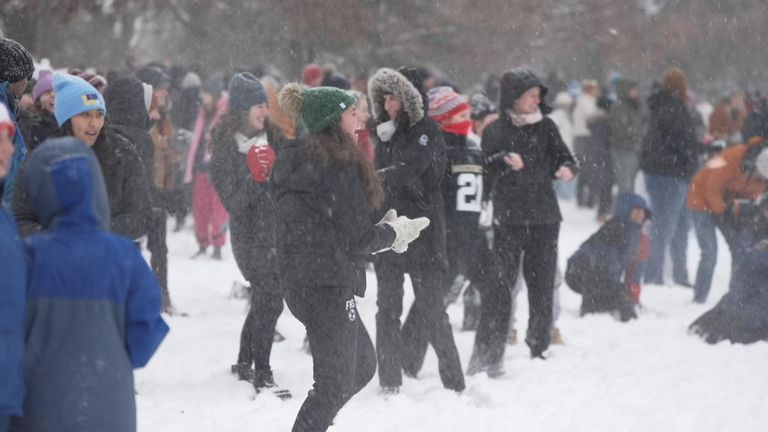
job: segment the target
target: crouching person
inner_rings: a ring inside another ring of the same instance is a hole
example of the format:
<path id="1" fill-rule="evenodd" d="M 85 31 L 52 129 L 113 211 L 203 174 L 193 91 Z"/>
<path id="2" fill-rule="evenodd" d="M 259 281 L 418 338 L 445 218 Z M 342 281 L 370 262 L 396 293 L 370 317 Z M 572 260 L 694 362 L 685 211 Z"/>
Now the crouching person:
<path id="1" fill-rule="evenodd" d="M 582 316 L 589 313 L 610 312 L 617 313 L 621 321 L 627 321 L 637 317 L 630 294 L 630 287 L 637 282 L 641 272 L 632 271 L 634 280 L 627 280 L 630 276 L 627 270 L 632 267 L 640 249 L 643 223 L 650 218 L 650 212 L 644 198 L 632 193 L 623 193 L 618 199 L 613 218 L 582 244 L 575 254 L 568 260 L 565 278 L 568 285 L 583 296 L 581 311 Z"/>
<path id="2" fill-rule="evenodd" d="M 23 409 L 25 415 L 12 425 L 12 431 L 98 431 L 103 430 L 131 432 L 136 430 L 136 415 L 133 369 L 145 366 L 167 333 L 168 327 L 161 317 L 161 293 L 157 280 L 133 243 L 127 239 L 107 232 L 110 223 L 106 190 L 99 165 L 92 150 L 76 138 L 47 140 L 28 159 L 24 173 L 33 210 L 44 231 L 27 238 L 29 269 L 25 347 L 26 396 Z"/>

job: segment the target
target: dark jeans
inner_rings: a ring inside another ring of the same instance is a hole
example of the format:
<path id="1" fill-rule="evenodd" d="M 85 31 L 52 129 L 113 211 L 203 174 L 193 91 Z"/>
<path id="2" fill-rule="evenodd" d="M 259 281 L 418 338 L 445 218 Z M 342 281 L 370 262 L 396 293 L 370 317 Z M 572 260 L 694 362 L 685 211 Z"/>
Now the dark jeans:
<path id="1" fill-rule="evenodd" d="M 260 279 L 250 280 L 251 288 L 251 306 L 243 325 L 240 340 L 240 346 L 237 363 L 253 364 L 256 371 L 265 370 L 271 370 L 270 359 L 276 324 L 283 309 L 283 296 L 279 289 L 279 281 L 265 277 Z"/>
<path id="2" fill-rule="evenodd" d="M 167 228 L 166 223 L 167 215 L 165 210 L 153 207 L 151 215 L 147 238 L 147 249 L 151 254 L 150 261 L 150 265 L 158 280 L 162 291 L 163 309 L 166 310 L 171 306 L 170 296 L 168 286 L 168 251 L 166 239 L 167 235 Z"/>
<path id="3" fill-rule="evenodd" d="M 693 222 L 697 239 L 701 253 L 696 276 L 693 288 L 695 302 L 704 303 L 708 296 L 711 286 L 718 253 L 715 218 L 709 212 L 690 211 Z"/>
<path id="4" fill-rule="evenodd" d="M 446 292 L 442 269 L 432 266 L 420 266 L 408 261 L 401 255 L 388 252 L 377 257 L 375 268 L 378 282 L 378 292 L 377 299 L 378 311 L 376 316 L 377 330 L 376 336 L 380 385 L 384 387 L 399 387 L 402 383 L 402 369 L 404 368 L 411 373 L 418 368 L 423 360 L 422 338 L 425 338 L 437 353 L 439 372 L 444 387 L 457 391 L 464 390 L 465 384 L 461 364 L 447 313 L 444 306 L 444 299 Z M 410 275 L 415 296 L 415 300 L 401 329 L 400 319 L 403 310 L 404 280 L 405 272 Z"/>
<path id="5" fill-rule="evenodd" d="M 645 173 L 646 187 L 650 200 L 650 207 L 653 215 L 650 238 L 651 244 L 649 259 L 645 274 L 645 283 L 660 284 L 664 283 L 663 272 L 666 252 L 670 244 L 677 225 L 680 212 L 684 207 L 688 189 L 688 180 L 665 176 L 661 176 Z"/>
<path id="6" fill-rule="evenodd" d="M 287 292 L 286 301 L 291 312 L 305 325 L 313 359 L 313 377 L 315 382 L 299 411 L 292 432 L 325 432 L 340 409 L 373 378 L 376 368 L 376 354 L 371 340 L 358 314 L 351 288 L 335 286 L 306 286 L 291 289 Z"/>
<path id="7" fill-rule="evenodd" d="M 496 227 L 494 243 L 499 268 L 510 292 L 515 285 L 522 257 L 523 274 L 528 287 L 529 309 L 529 320 L 526 338 L 532 356 L 538 356 L 549 347 L 551 336 L 550 329 L 552 320 L 554 283 L 557 264 L 559 224 Z"/>

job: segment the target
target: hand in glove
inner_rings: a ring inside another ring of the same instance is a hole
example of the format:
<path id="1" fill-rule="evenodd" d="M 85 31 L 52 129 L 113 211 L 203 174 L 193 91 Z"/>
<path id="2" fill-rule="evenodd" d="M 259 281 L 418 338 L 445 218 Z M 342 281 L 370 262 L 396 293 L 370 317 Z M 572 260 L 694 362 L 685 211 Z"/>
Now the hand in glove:
<path id="1" fill-rule="evenodd" d="M 425 217 L 410 219 L 405 216 L 397 216 L 395 209 L 390 209 L 385 215 L 379 223 L 380 224 L 384 223 L 392 227 L 395 232 L 396 237 L 390 249 L 397 253 L 403 253 L 408 250 L 408 245 L 419 237 L 421 231 L 429 225 L 430 220 Z"/>
<path id="2" fill-rule="evenodd" d="M 261 183 L 268 181 L 274 163 L 276 159 L 276 155 L 270 146 L 252 146 L 247 154 L 247 161 L 252 177 L 256 182 Z"/>

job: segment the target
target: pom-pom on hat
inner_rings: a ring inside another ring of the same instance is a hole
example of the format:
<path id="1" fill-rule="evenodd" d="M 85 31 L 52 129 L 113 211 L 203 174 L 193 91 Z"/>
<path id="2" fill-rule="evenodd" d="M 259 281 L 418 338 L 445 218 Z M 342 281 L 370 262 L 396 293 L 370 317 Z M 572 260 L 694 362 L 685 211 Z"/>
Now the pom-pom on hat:
<path id="1" fill-rule="evenodd" d="M 287 84 L 279 94 L 279 105 L 285 112 L 301 121 L 309 133 L 313 133 L 321 131 L 340 118 L 343 112 L 355 105 L 356 99 L 341 89 L 330 87 L 320 87 L 303 89 L 297 84 Z"/>
<path id="2" fill-rule="evenodd" d="M 90 84 L 81 78 L 76 76 L 58 73 L 54 75 L 53 81 L 54 89 L 56 93 L 54 112 L 57 121 L 60 127 L 68 120 L 81 113 L 93 110 L 101 110 L 106 114 L 107 110 L 103 96 Z"/>

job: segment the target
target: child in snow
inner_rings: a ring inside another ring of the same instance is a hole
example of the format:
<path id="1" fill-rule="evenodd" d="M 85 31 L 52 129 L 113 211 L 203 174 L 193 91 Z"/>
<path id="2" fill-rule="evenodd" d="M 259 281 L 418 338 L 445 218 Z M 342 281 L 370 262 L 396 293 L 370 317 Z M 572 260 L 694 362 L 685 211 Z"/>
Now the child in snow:
<path id="1" fill-rule="evenodd" d="M 18 420 L 18 429 L 25 431 L 80 431 L 93 430 L 134 432 L 136 428 L 133 369 L 145 366 L 167 333 L 168 327 L 161 317 L 161 292 L 156 278 L 132 241 L 108 232 L 109 218 L 106 190 L 99 165 L 92 151 L 77 138 L 63 138 L 47 141 L 29 156 L 23 172 L 36 218 L 43 225 L 43 231 L 28 238 L 29 280 L 27 291 L 25 354 L 26 395 L 24 402 L 24 417 Z"/>
<path id="2" fill-rule="evenodd" d="M 575 291 L 583 296 L 581 311 L 582 316 L 589 313 L 608 312 L 618 312 L 621 321 L 627 321 L 636 317 L 629 287 L 637 282 L 640 275 L 633 263 L 638 255 L 642 236 L 642 226 L 651 215 L 644 198 L 632 193 L 625 193 L 619 196 L 613 217 L 585 242 L 568 261 L 565 278 L 568 285 Z M 630 271 L 634 278 L 629 280 Z"/>

